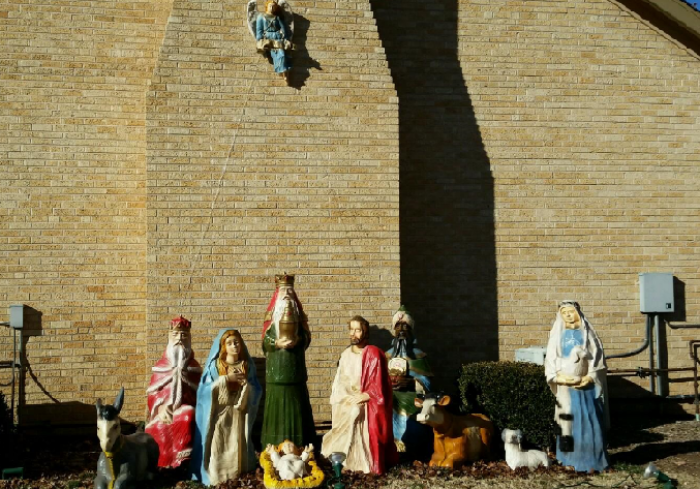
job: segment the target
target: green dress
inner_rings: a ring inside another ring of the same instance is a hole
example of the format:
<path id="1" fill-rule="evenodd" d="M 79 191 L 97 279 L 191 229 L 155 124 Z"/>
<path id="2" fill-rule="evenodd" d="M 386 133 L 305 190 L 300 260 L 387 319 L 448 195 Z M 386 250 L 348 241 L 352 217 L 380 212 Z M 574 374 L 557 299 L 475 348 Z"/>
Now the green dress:
<path id="1" fill-rule="evenodd" d="M 266 392 L 263 425 L 261 439 L 263 449 L 268 444 L 276 445 L 287 439 L 292 441 L 298 448 L 315 442 L 316 434 L 307 385 L 307 372 L 305 362 L 305 351 L 310 343 L 310 334 L 300 327 L 298 343 L 291 349 L 279 349 L 275 347 L 276 335 L 274 325 L 271 325 L 266 332 L 263 341 L 263 347 L 266 357 Z"/>

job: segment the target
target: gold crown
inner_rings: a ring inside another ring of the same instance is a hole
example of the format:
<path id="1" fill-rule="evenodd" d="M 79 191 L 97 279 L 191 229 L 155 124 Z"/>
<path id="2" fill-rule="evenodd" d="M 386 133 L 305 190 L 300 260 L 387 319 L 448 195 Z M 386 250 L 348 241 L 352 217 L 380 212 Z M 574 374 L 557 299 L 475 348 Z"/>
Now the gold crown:
<path id="1" fill-rule="evenodd" d="M 285 286 L 288 287 L 293 287 L 294 285 L 295 276 L 293 275 L 289 275 L 285 273 L 285 274 L 275 276 L 275 283 L 277 287 Z"/>
<path id="2" fill-rule="evenodd" d="M 170 326 L 172 330 L 178 330 L 189 331 L 191 328 L 191 322 L 182 316 L 180 316 L 171 320 Z"/>

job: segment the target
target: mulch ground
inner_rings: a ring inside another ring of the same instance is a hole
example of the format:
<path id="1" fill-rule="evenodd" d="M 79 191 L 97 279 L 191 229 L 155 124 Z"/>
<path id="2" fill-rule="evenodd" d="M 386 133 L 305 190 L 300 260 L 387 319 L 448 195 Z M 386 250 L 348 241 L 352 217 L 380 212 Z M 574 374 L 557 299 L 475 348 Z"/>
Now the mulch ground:
<path id="1" fill-rule="evenodd" d="M 658 487 L 654 482 L 641 477 L 643 468 L 652 461 L 663 471 L 676 480 L 681 488 L 700 489 L 700 421 L 655 420 L 651 418 L 618 424 L 612 431 L 609 451 L 613 468 L 605 473 L 596 475 L 578 474 L 558 465 L 530 472 L 523 468 L 513 471 L 502 461 L 476 463 L 457 471 L 437 470 L 419 462 L 400 465 L 384 477 L 354 473 L 344 474 L 343 479 L 347 489 L 487 489 L 599 487 L 629 489 Z M 26 478 L 0 481 L 0 489 L 87 489 L 93 487 L 94 471 L 100 451 L 97 441 L 89 438 L 59 438 L 48 440 L 37 437 L 20 441 L 13 449 L 14 459 L 23 461 Z M 144 486 L 155 489 L 202 489 L 201 485 L 188 480 L 186 468 L 175 470 L 162 470 L 157 480 Z M 258 471 L 219 485 L 216 489 L 263 489 L 262 472 Z M 323 466 L 328 479 L 331 475 L 330 465 Z"/>

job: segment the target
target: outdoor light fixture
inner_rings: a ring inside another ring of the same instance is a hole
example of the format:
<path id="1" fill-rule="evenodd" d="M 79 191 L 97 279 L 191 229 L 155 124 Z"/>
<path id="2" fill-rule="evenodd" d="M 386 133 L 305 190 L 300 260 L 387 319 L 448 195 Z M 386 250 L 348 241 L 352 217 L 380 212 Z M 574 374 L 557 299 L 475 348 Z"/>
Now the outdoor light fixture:
<path id="1" fill-rule="evenodd" d="M 654 477 L 659 483 L 663 483 L 663 489 L 673 489 L 676 487 L 675 484 L 671 478 L 659 470 L 653 463 L 649 463 L 644 472 L 643 475 L 644 478 L 650 478 Z"/>
<path id="2" fill-rule="evenodd" d="M 329 482 L 332 483 L 332 489 L 345 489 L 345 485 L 342 483 L 341 470 L 342 472 L 343 463 L 346 458 L 346 454 L 341 452 L 334 452 L 330 455 L 330 459 L 332 463 L 332 467 L 335 473 L 335 477 Z"/>

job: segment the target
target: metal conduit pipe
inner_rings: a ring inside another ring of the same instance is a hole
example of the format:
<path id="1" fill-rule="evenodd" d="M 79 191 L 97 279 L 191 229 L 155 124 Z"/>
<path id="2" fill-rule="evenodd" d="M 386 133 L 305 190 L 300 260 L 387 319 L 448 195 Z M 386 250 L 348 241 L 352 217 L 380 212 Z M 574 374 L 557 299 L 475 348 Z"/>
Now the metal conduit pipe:
<path id="1" fill-rule="evenodd" d="M 649 368 L 653 370 L 654 364 L 654 347 L 658 350 L 659 346 L 658 344 L 655 345 L 651 344 L 649 351 Z M 649 379 L 649 390 L 651 394 L 656 394 L 654 378 L 653 373 Z M 649 338 L 651 342 L 651 329 L 653 326 L 653 324 L 651 316 L 647 315 L 647 318 L 649 326 Z"/>
<path id="2" fill-rule="evenodd" d="M 632 351 L 624 353 L 620 353 L 612 355 L 606 355 L 606 359 L 631 357 L 641 353 L 650 346 L 652 324 L 652 320 L 650 316 L 646 314 L 646 330 L 644 342 L 640 347 Z M 649 390 L 653 395 L 655 392 L 655 386 L 653 376 L 650 376 L 649 383 Z M 649 368 L 653 368 L 653 347 L 649 349 Z"/>
<path id="3" fill-rule="evenodd" d="M 656 363 L 657 373 L 656 378 L 657 392 L 659 396 L 664 397 L 668 396 L 667 387 L 667 382 L 668 374 L 662 370 L 665 365 L 663 351 L 661 347 L 662 343 L 665 344 L 665 331 L 660 330 L 663 324 L 659 319 L 659 315 L 654 313 L 655 340 L 656 354 Z"/>
<path id="4" fill-rule="evenodd" d="M 674 324 L 670 322 L 666 322 L 671 329 L 696 329 L 700 328 L 700 324 Z"/>
<path id="5" fill-rule="evenodd" d="M 643 344 L 638 348 L 632 351 L 624 353 L 620 353 L 611 355 L 606 355 L 606 359 L 620 358 L 624 358 L 631 357 L 637 355 L 645 350 L 649 346 L 651 334 L 651 326 L 652 324 L 651 319 L 647 314 L 646 321 L 646 335 Z"/>

